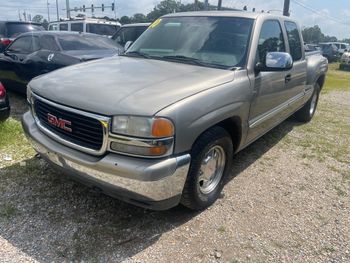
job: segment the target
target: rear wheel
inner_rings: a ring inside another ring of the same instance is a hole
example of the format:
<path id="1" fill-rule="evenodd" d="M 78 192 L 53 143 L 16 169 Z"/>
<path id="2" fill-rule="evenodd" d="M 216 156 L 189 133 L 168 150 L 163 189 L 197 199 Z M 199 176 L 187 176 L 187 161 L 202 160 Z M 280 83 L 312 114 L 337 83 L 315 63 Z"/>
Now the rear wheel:
<path id="1" fill-rule="evenodd" d="M 315 113 L 317 106 L 319 97 L 320 89 L 320 88 L 319 84 L 316 83 L 314 87 L 314 91 L 311 97 L 307 103 L 299 110 L 295 113 L 295 116 L 298 121 L 303 122 L 308 122 L 311 120 Z"/>
<path id="2" fill-rule="evenodd" d="M 184 188 L 181 201 L 182 204 L 187 207 L 194 210 L 200 210 L 209 206 L 217 200 L 224 185 L 225 180 L 229 175 L 233 153 L 233 144 L 230 136 L 225 129 L 215 126 L 201 135 L 194 145 L 191 152 L 192 159 L 188 176 Z"/>

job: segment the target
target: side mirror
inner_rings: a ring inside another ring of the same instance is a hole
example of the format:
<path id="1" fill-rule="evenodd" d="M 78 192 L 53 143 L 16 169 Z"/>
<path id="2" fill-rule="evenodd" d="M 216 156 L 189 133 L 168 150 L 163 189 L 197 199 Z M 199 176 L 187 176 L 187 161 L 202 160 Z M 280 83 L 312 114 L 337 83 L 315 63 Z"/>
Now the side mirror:
<path id="1" fill-rule="evenodd" d="M 133 43 L 133 41 L 127 41 L 125 45 L 124 46 L 124 51 L 127 51 L 129 48 Z"/>
<path id="2" fill-rule="evenodd" d="M 293 60 L 290 54 L 285 52 L 268 52 L 266 56 L 265 63 L 265 64 L 258 62 L 255 67 L 255 70 L 259 72 L 264 71 L 285 71 L 290 70 L 293 66 Z"/>

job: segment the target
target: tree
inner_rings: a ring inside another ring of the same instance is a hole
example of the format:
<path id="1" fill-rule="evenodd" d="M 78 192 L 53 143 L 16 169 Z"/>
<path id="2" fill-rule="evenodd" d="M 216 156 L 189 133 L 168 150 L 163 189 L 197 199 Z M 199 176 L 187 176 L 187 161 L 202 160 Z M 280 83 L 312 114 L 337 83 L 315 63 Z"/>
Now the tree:
<path id="1" fill-rule="evenodd" d="M 181 10 L 181 6 L 182 6 L 181 2 L 174 0 L 164 0 L 157 4 L 154 8 L 147 16 L 147 17 L 149 21 L 153 21 L 166 14 L 177 12 L 178 12 Z"/>
<path id="2" fill-rule="evenodd" d="M 42 23 L 43 19 L 43 16 L 41 15 L 36 15 L 32 18 L 32 22 L 38 23 Z"/>
<path id="3" fill-rule="evenodd" d="M 134 15 L 131 19 L 132 23 L 141 23 L 148 22 L 148 18 L 143 14 L 139 13 L 135 14 Z"/>
<path id="4" fill-rule="evenodd" d="M 42 25 L 47 31 L 49 23 L 45 18 L 42 23 Z"/>
<path id="5" fill-rule="evenodd" d="M 131 21 L 130 17 L 126 16 L 122 16 L 120 19 L 120 23 L 123 24 L 130 24 L 131 22 Z"/>
<path id="6" fill-rule="evenodd" d="M 318 25 L 314 25 L 316 26 L 306 28 L 302 30 L 302 34 L 303 36 L 304 42 L 309 43 L 318 43 L 323 41 L 325 36 L 324 35 L 321 31 L 320 27 Z"/>

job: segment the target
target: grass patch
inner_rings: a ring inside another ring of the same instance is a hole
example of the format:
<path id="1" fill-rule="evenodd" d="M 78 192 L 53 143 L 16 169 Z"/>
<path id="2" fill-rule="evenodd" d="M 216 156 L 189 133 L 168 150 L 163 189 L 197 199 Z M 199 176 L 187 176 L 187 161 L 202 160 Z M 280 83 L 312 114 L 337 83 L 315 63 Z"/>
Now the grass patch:
<path id="1" fill-rule="evenodd" d="M 217 230 L 219 233 L 223 234 L 226 230 L 224 226 L 220 226 Z"/>
<path id="2" fill-rule="evenodd" d="M 0 166 L 4 163 L 3 158 L 7 155 L 11 156 L 12 159 L 21 159 L 33 155 L 34 151 L 27 140 L 24 134 L 20 121 L 16 120 L 12 118 L 10 118 L 4 122 L 0 123 Z"/>
<path id="3" fill-rule="evenodd" d="M 3 204 L 5 205 L 0 205 L 0 218 L 10 219 L 11 218 L 16 215 L 18 211 L 17 208 L 9 204 Z"/>
<path id="4" fill-rule="evenodd" d="M 338 91 L 350 90 L 350 71 L 342 70 L 339 69 L 339 63 L 332 63 L 330 64 L 329 65 L 329 71 L 328 71 L 325 83 L 323 90 L 323 92 Z"/>

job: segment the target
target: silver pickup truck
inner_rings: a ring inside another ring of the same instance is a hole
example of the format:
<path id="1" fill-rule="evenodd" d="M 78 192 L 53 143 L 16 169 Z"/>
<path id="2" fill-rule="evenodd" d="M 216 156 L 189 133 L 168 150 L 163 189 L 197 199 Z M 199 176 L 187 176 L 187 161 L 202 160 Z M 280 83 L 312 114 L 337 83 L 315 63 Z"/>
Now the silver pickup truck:
<path id="1" fill-rule="evenodd" d="M 229 176 L 233 155 L 238 152 L 293 114 L 299 121 L 308 122 L 314 115 L 320 91 L 324 83 L 328 65 L 327 60 L 317 53 L 305 57 L 300 27 L 291 18 L 262 13 L 216 12 L 177 13 L 164 16 L 154 22 L 137 41 L 133 43 L 124 55 L 81 64 L 61 69 L 34 79 L 28 85 L 27 93 L 30 111 L 24 114 L 22 122 L 25 132 L 35 148 L 42 157 L 59 169 L 86 184 L 101 190 L 109 195 L 143 207 L 159 210 L 170 208 L 180 203 L 192 209 L 203 209 L 215 202 Z"/>

